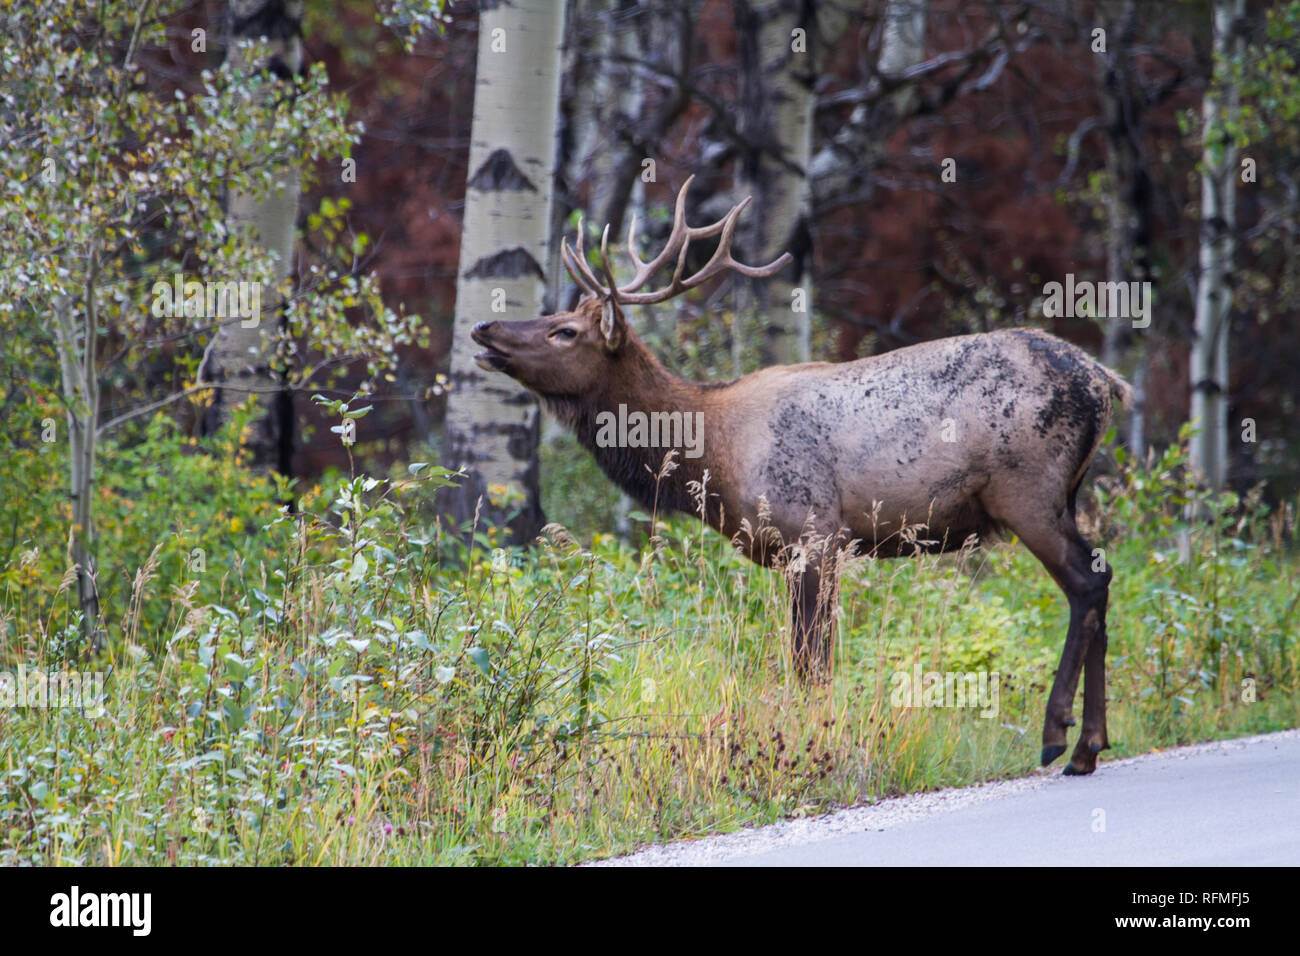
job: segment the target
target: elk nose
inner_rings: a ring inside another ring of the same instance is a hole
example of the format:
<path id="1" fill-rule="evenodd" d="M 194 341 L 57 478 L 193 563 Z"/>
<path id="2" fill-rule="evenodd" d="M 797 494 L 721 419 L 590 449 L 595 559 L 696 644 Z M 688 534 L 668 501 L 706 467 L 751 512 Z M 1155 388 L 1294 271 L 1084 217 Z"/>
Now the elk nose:
<path id="1" fill-rule="evenodd" d="M 483 339 L 487 332 L 497 322 L 493 321 L 491 322 L 483 322 L 475 324 L 472 328 L 471 333 L 471 337 L 480 344 L 484 344 Z"/>

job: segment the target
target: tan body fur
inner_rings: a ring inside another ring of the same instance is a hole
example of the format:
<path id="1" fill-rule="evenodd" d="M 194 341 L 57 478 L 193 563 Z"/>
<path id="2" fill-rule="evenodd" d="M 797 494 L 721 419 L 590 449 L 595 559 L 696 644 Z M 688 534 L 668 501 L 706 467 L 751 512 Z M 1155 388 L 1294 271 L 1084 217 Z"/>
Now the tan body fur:
<path id="1" fill-rule="evenodd" d="M 955 549 L 1005 527 L 1019 537 L 1053 576 L 1070 601 L 1070 626 L 1045 713 L 1041 759 L 1045 765 L 1065 751 L 1076 687 L 1084 675 L 1083 727 L 1066 773 L 1092 773 L 1099 751 L 1109 746 L 1105 718 L 1106 610 L 1111 569 L 1079 535 L 1075 522 L 1076 492 L 1111 419 L 1114 400 L 1128 401 L 1128 385 L 1080 349 L 1042 331 L 1019 329 L 943 339 L 852 362 L 771 367 L 726 384 L 688 383 L 669 372 L 639 340 L 622 315 L 622 301 L 658 301 L 691 285 L 681 275 L 682 251 L 672 284 L 664 293 L 632 293 L 668 256 L 640 264 L 632 286 L 602 285 L 582 262 L 580 249 L 564 252 L 571 273 L 587 293 L 573 310 L 526 321 L 482 323 L 472 337 L 487 350 L 475 357 L 483 369 L 507 373 L 540 397 L 546 407 L 573 430 L 611 479 L 648 508 L 699 513 L 699 485 L 706 487 L 704 518 L 756 562 L 785 567 L 791 588 L 791 657 L 805 678 L 824 677 L 830 665 L 835 604 L 834 575 L 822 571 L 847 553 L 891 557 Z M 631 412 L 700 414 L 704 438 L 699 458 L 677 454 L 674 468 L 664 469 L 665 447 L 601 447 L 598 420 L 623 408 Z M 722 259 L 741 205 L 720 223 L 694 231 L 704 237 L 721 234 L 717 266 L 766 275 L 782 263 L 756 269 Z M 683 221 L 683 188 L 668 253 L 688 239 Z"/>
<path id="2" fill-rule="evenodd" d="M 768 368 L 721 387 L 695 386 L 657 392 L 671 394 L 676 407 L 704 412 L 704 455 L 690 471 L 692 479 L 707 466 L 724 510 L 709 509 L 711 524 L 730 537 L 738 533 L 742 517 L 756 526 L 762 496 L 772 509 L 768 522 L 790 543 L 808 529 L 827 536 L 843 529 L 862 543 L 862 551 L 885 557 L 912 550 L 898 535 L 905 524 L 926 526 L 919 540 L 938 542 L 922 550 L 952 549 L 1009 521 L 1043 490 L 1075 488 L 1110 420 L 1112 399 L 1127 387 L 1072 345 L 1041 332 L 1020 330 L 940 340 L 849 363 L 819 363 Z"/>

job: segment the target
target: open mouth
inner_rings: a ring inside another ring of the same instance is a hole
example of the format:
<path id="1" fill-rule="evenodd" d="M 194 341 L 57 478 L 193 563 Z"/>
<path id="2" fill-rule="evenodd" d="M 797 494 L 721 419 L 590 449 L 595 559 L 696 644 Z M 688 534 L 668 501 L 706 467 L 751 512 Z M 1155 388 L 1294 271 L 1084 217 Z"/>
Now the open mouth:
<path id="1" fill-rule="evenodd" d="M 508 363 L 509 355 L 489 346 L 486 350 L 474 356 L 476 363 L 485 370 L 503 371 Z"/>
<path id="2" fill-rule="evenodd" d="M 491 345 L 483 334 L 476 329 L 471 332 L 471 338 L 478 344 L 485 346 L 485 351 L 474 355 L 475 362 L 482 368 L 488 370 L 503 371 L 510 357 L 505 353 Z"/>

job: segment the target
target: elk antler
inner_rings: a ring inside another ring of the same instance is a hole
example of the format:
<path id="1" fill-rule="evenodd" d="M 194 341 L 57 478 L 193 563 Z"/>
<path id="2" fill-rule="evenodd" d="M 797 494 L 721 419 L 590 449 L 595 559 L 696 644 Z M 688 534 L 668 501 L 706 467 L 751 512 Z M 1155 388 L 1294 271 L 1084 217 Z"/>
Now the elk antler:
<path id="1" fill-rule="evenodd" d="M 632 281 L 621 287 L 615 284 L 608 259 L 608 224 L 603 232 L 600 253 L 605 282 L 598 278 L 587 263 L 583 249 L 583 228 L 580 220 L 575 244 L 571 246 L 562 238 L 561 256 L 564 265 L 576 284 L 588 294 L 630 305 L 651 304 L 665 301 L 726 271 L 733 271 L 752 278 L 770 277 L 793 260 L 788 251 L 768 265 L 757 267 L 745 265 L 733 259 L 730 249 L 738 217 L 750 203 L 752 197 L 747 197 L 734 207 L 721 219 L 707 226 L 691 227 L 685 223 L 686 194 L 693 180 L 692 176 L 686 180 L 677 196 L 672 229 L 664 249 L 649 262 L 642 261 L 636 253 L 636 217 L 634 213 L 629 227 L 627 250 L 636 270 Z M 720 236 L 717 247 L 704 267 L 686 279 L 682 277 L 691 240 Z M 675 259 L 676 263 L 670 285 L 657 291 L 637 292 L 651 276 Z"/>

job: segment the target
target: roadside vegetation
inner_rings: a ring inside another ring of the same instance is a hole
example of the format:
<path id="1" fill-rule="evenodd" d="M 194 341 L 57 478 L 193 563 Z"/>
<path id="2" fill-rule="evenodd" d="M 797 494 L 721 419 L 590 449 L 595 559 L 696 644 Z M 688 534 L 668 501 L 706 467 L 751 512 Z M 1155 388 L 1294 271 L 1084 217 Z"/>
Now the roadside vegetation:
<path id="1" fill-rule="evenodd" d="M 0 672 L 106 671 L 105 714 L 53 708 L 0 709 L 0 864 L 214 864 L 567 863 L 611 855 L 639 844 L 722 831 L 896 794 L 1020 775 L 1034 770 L 1041 714 L 1069 616 L 1063 597 L 1027 550 L 1011 542 L 940 558 L 855 562 L 844 574 L 834 680 L 811 690 L 796 682 L 785 655 L 786 599 L 780 575 L 751 566 L 696 520 L 632 514 L 636 543 L 552 524 L 536 548 L 508 551 L 480 529 L 475 550 L 431 518 L 432 492 L 453 478 L 439 467 L 411 464 L 383 477 L 340 473 L 297 493 L 298 513 L 282 508 L 285 492 L 240 465 L 239 419 L 219 437 L 197 443 L 162 415 L 104 448 L 96 505 L 106 646 L 96 654 L 84 643 L 67 556 L 60 456 L 45 446 L 5 445 L 7 493 L 0 511 Z M 1294 502 L 1195 499 L 1178 445 L 1147 463 L 1112 454 L 1110 472 L 1090 484 L 1088 532 L 1116 570 L 1109 613 L 1109 758 L 1208 739 L 1300 725 L 1300 543 Z M 997 716 L 966 708 L 903 708 L 890 701 L 895 672 L 998 672 Z M 552 515 L 578 526 L 606 485 L 583 465 L 568 465 L 551 489 Z M 7 431 L 27 435 L 51 410 L 20 406 L 34 421 Z M 1184 521 L 1189 501 L 1208 517 Z M 364 414 L 332 402 L 336 416 Z"/>

